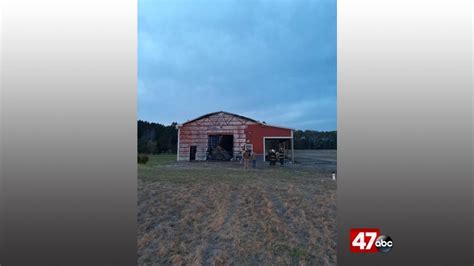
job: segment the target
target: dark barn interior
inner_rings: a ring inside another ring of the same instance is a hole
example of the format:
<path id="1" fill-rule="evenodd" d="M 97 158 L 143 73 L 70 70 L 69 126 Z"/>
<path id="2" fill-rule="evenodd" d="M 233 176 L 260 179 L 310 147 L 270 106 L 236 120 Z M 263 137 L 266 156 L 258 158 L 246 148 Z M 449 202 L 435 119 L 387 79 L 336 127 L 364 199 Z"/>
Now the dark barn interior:
<path id="1" fill-rule="evenodd" d="M 207 160 L 222 161 L 227 161 L 232 159 L 233 155 L 233 135 L 208 135 L 208 149 Z"/>
<path id="2" fill-rule="evenodd" d="M 273 149 L 277 152 L 282 148 L 284 149 L 285 157 L 286 158 L 288 158 L 292 156 L 291 151 L 291 139 L 280 139 L 277 138 L 273 139 L 266 139 L 265 142 L 265 160 L 268 160 L 268 154 L 271 149 Z"/>

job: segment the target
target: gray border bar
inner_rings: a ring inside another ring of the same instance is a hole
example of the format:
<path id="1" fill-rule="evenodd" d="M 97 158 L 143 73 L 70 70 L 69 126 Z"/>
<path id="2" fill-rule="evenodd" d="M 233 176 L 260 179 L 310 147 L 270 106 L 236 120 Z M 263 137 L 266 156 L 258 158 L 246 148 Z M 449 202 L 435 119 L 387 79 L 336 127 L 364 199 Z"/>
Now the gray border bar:
<path id="1" fill-rule="evenodd" d="M 1 233 L 7 244 L 7 256 L 0 258 L 0 265 L 136 265 L 136 120 L 137 14 L 136 1 L 88 0 L 73 1 L 55 0 L 3 0 L 2 65 L 2 180 L 7 192 L 2 195 L 7 205 L 4 223 L 7 231 Z"/>
<path id="2" fill-rule="evenodd" d="M 472 48 L 471 1 L 402 1 L 368 0 L 360 1 L 338 0 L 338 212 L 338 265 L 472 265 L 472 63 L 471 58 Z M 349 252 L 349 228 L 376 227 L 384 234 L 391 236 L 395 244 L 390 254 L 357 254 Z"/>
<path id="3" fill-rule="evenodd" d="M 5 219 L 6 215 L 5 210 L 5 195 L 6 191 L 5 187 L 3 183 L 3 167 L 2 163 L 3 153 L 3 132 L 0 135 L 0 264 L 2 263 L 3 259 L 6 255 L 6 247 L 5 240 L 4 236 L 6 232 L 5 227 Z M 3 45 L 0 45 L 0 106 L 0 129 L 4 128 L 3 127 L 3 76 L 2 78 L 3 71 L 1 71 L 3 68 Z M 3 32 L 3 1 L 0 4 L 0 32 Z M 3 44 L 3 34 L 0 34 L 0 44 Z"/>

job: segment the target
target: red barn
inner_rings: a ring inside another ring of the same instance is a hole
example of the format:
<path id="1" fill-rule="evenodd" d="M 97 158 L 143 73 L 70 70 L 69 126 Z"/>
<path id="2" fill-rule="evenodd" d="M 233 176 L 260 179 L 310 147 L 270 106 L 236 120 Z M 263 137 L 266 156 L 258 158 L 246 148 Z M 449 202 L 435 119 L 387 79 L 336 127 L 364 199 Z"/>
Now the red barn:
<path id="1" fill-rule="evenodd" d="M 206 160 L 235 160 L 242 156 L 243 147 L 253 150 L 256 155 L 258 160 L 266 160 L 265 156 L 271 148 L 278 151 L 281 148 L 285 150 L 285 157 L 293 161 L 294 156 L 293 147 L 293 129 L 277 126 L 269 125 L 250 118 L 227 112 L 221 111 L 207 114 L 186 122 L 177 126 L 178 128 L 177 161 Z"/>

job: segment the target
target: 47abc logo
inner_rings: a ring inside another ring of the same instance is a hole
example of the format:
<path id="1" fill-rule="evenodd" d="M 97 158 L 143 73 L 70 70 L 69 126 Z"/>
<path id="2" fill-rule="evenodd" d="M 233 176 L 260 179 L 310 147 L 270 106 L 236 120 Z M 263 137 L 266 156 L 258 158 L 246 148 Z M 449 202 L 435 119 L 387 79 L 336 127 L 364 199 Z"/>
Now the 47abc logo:
<path id="1" fill-rule="evenodd" d="M 351 252 L 358 253 L 374 253 L 378 252 L 383 253 L 387 253 L 391 251 L 393 247 L 394 243 L 392 239 L 389 236 L 380 234 L 380 230 L 375 228 L 359 228 L 355 229 L 350 229 L 350 248 Z"/>

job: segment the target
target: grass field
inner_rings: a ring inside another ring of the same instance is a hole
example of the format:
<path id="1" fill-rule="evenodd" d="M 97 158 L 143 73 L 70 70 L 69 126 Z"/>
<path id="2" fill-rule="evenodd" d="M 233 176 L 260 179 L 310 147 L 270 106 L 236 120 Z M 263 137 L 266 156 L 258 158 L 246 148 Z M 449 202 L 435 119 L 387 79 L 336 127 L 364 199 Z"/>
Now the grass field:
<path id="1" fill-rule="evenodd" d="M 336 265 L 336 183 L 330 177 L 335 168 L 335 151 L 296 151 L 297 158 L 301 163 L 272 167 L 260 162 L 257 169 L 245 171 L 242 164 L 235 162 L 176 162 L 175 155 L 151 156 L 147 165 L 138 165 L 138 264 L 143 265 L 287 265 Z"/>

